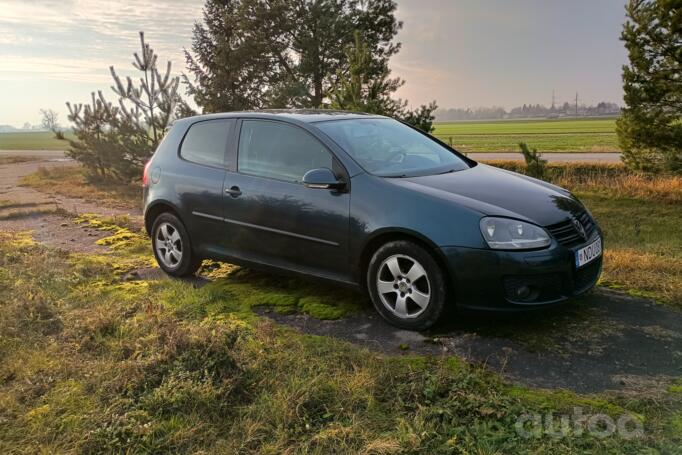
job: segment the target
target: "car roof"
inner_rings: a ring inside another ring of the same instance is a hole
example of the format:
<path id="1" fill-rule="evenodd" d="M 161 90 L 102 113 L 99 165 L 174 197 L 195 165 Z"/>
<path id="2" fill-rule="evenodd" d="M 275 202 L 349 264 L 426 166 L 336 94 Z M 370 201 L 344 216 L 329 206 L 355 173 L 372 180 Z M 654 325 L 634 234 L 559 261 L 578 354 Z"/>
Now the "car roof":
<path id="1" fill-rule="evenodd" d="M 271 109 L 270 110 L 238 111 L 199 115 L 187 118 L 193 121 L 214 119 L 239 117 L 244 118 L 286 119 L 309 123 L 333 120 L 341 120 L 367 118 L 387 118 L 379 115 L 358 112 L 354 112 L 337 110 L 315 109 Z"/>

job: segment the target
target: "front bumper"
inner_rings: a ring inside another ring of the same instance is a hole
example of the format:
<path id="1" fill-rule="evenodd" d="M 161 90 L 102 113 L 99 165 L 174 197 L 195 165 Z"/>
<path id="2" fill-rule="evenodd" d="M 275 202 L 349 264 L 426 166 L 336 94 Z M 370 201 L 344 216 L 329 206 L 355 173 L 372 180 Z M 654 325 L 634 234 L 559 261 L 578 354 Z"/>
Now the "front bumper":
<path id="1" fill-rule="evenodd" d="M 536 251 L 503 251 L 457 247 L 440 247 L 447 262 L 451 279 L 454 283 L 454 291 L 457 307 L 461 309 L 505 311 L 526 310 L 543 307 L 563 302 L 572 297 L 583 293 L 594 287 L 601 273 L 603 255 L 577 270 L 575 266 L 575 251 L 594 241 L 601 232 L 597 229 L 590 239 L 575 247 L 567 248 L 554 241 L 548 249 Z M 518 292 L 526 288 L 529 292 Z"/>

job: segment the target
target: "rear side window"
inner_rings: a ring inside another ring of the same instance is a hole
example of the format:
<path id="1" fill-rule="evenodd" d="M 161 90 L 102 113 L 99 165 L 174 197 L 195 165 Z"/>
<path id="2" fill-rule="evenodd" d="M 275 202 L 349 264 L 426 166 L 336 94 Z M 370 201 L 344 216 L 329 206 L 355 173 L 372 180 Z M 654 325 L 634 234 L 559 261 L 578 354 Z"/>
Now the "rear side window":
<path id="1" fill-rule="evenodd" d="M 199 122 L 192 125 L 186 135 L 181 145 L 180 154 L 184 159 L 195 163 L 220 167 L 224 166 L 228 137 L 232 127 L 234 120 L 230 119 L 219 119 Z"/>
<path id="2" fill-rule="evenodd" d="M 333 169 L 333 159 L 331 153 L 315 138 L 300 128 L 279 122 L 255 120 L 244 120 L 242 124 L 239 142 L 238 169 L 240 173 L 270 178 L 292 182 L 301 182 L 305 173 L 312 169 L 323 168 Z"/>

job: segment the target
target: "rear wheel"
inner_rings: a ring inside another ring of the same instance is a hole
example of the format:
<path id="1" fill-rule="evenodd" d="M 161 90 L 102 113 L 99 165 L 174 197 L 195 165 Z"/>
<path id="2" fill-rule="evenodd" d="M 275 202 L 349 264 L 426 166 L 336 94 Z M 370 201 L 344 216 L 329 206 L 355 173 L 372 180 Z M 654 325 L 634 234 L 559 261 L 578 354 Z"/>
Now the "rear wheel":
<path id="1" fill-rule="evenodd" d="M 161 269 L 171 276 L 180 277 L 192 275 L 197 271 L 201 264 L 201 259 L 194 254 L 191 247 L 189 236 L 182 222 L 174 215 L 170 213 L 162 213 L 155 220 L 151 231 L 152 235 L 152 245 L 155 257 Z"/>
<path id="2" fill-rule="evenodd" d="M 402 328 L 414 330 L 424 330 L 434 325 L 442 314 L 445 307 L 447 294 L 444 274 L 440 267 L 429 252 L 417 244 L 407 241 L 393 241 L 382 246 L 374 254 L 369 264 L 367 276 L 367 287 L 376 310 L 391 324 Z"/>

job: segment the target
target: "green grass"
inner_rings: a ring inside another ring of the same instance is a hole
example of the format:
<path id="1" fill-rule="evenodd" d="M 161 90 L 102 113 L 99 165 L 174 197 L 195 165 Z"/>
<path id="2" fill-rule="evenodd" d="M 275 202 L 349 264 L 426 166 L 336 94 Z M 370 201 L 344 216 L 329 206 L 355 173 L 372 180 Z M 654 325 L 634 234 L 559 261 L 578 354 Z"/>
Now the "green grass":
<path id="1" fill-rule="evenodd" d="M 451 139 L 454 146 L 466 152 L 481 152 L 518 151 L 518 142 L 528 142 L 543 152 L 612 152 L 619 151 L 615 130 L 615 119 L 569 119 L 567 120 L 525 120 L 437 123 L 433 134 L 447 142 Z M 65 150 L 68 144 L 63 141 L 55 140 L 51 132 L 23 132 L 19 133 L 0 133 L 0 150 Z"/>
<path id="2" fill-rule="evenodd" d="M 615 119 L 563 119 L 561 120 L 522 120 L 475 122 L 435 123 L 434 135 L 464 152 L 518 152 L 518 142 L 526 142 L 537 148 L 541 152 L 619 152 L 615 130 Z"/>
<path id="3" fill-rule="evenodd" d="M 11 133 L 0 133 L 0 150 L 66 150 L 69 142 L 57 140 L 52 132 L 13 132 Z M 66 137 L 72 137 L 71 133 L 67 133 Z"/>
<path id="4" fill-rule="evenodd" d="M 605 232 L 605 261 L 604 272 L 600 284 L 618 289 L 622 289 L 634 295 L 645 297 L 682 309 L 682 212 L 680 206 L 664 202 L 625 197 L 614 198 L 597 193 L 585 192 L 576 193 L 592 211 Z"/>
<path id="5" fill-rule="evenodd" d="M 327 337 L 305 336 L 247 312 L 249 294 L 236 293 L 230 286 L 233 274 L 217 278 L 215 284 L 198 287 L 184 280 L 121 281 L 127 271 L 150 259 L 139 234 L 115 226 L 114 220 L 102 220 L 99 227 L 116 229 L 112 250 L 102 254 L 84 255 L 52 250 L 33 243 L 27 234 L 0 233 L 0 453 L 349 453 L 382 454 L 407 453 L 573 453 L 674 452 L 680 443 L 679 393 L 667 392 L 656 398 L 578 395 L 564 391 L 550 392 L 508 385 L 495 375 L 453 357 L 382 356 Z M 524 413 L 571 415 L 576 405 L 584 414 L 604 413 L 616 419 L 626 413 L 644 424 L 643 438 L 626 440 L 614 435 L 603 439 L 588 435 L 559 438 L 541 435 L 527 439 L 516 434 L 515 423 Z M 98 219 L 86 217 L 80 220 L 95 225 Z"/>

